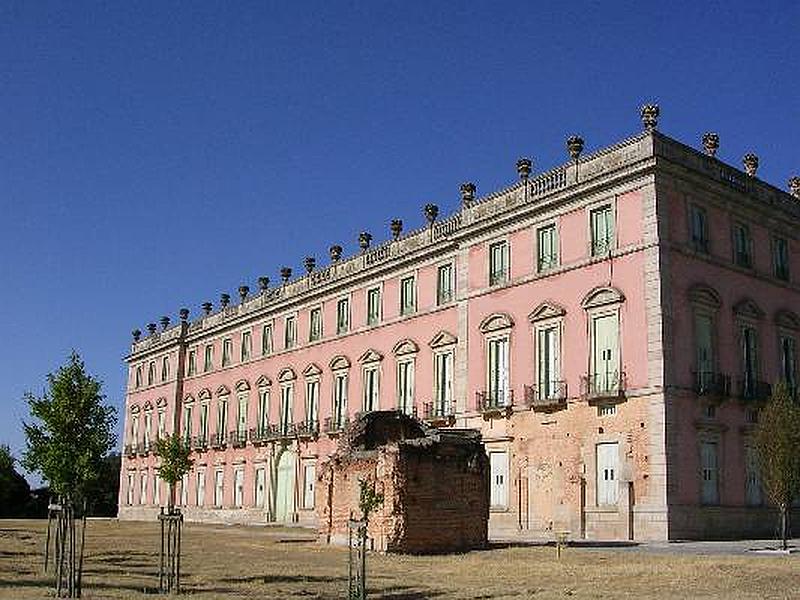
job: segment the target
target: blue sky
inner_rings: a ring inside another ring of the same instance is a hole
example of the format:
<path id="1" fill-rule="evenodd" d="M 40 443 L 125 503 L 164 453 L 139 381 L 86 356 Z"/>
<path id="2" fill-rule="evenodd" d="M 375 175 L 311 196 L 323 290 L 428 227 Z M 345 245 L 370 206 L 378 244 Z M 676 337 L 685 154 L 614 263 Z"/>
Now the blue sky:
<path id="1" fill-rule="evenodd" d="M 800 172 L 800 83 L 796 42 L 800 3 L 706 2 L 672 3 L 376 2 L 36 3 L 7 0 L 0 5 L 0 280 L 5 308 L 0 315 L 0 439 L 19 453 L 24 444 L 20 421 L 27 416 L 24 391 L 42 392 L 46 377 L 76 348 L 104 384 L 110 401 L 120 407 L 124 393 L 124 362 L 132 330 L 187 305 L 195 316 L 202 304 L 266 274 L 276 281 L 282 264 L 300 270 L 302 258 L 312 253 L 324 264 L 331 242 L 354 251 L 361 229 L 386 238 L 390 218 L 401 217 L 409 227 L 421 225 L 423 204 L 435 201 L 446 214 L 457 207 L 459 183 L 472 179 L 484 193 L 515 180 L 515 159 L 530 155 L 540 171 L 565 161 L 565 136 L 580 132 L 590 152 L 639 131 L 638 105 L 653 99 L 661 104 L 660 130 L 695 146 L 706 129 L 720 132 L 720 158 L 738 165 L 745 151 L 761 155 L 760 177 L 783 188 L 790 175 Z"/>

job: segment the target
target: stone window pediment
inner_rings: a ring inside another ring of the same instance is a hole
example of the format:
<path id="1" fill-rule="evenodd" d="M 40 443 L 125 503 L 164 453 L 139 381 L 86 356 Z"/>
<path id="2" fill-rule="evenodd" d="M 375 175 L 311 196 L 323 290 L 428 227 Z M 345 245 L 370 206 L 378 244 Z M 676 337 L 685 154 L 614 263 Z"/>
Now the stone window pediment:
<path id="1" fill-rule="evenodd" d="M 322 369 L 315 363 L 310 363 L 303 371 L 303 375 L 306 377 L 319 377 L 322 373 Z"/>
<path id="2" fill-rule="evenodd" d="M 219 396 L 227 396 L 231 394 L 230 390 L 227 386 L 223 384 L 218 387 L 216 391 L 216 395 Z"/>
<path id="3" fill-rule="evenodd" d="M 161 397 L 156 400 L 156 406 L 160 408 L 162 407 L 166 407 L 167 403 L 167 401 L 166 397 Z"/>
<path id="4" fill-rule="evenodd" d="M 480 323 L 479 328 L 482 333 L 489 333 L 506 329 L 510 329 L 514 324 L 513 319 L 506 313 L 494 313 L 483 319 L 484 320 Z"/>
<path id="5" fill-rule="evenodd" d="M 368 363 L 372 363 L 381 361 L 383 359 L 383 355 L 374 349 L 370 349 L 365 352 L 359 357 L 359 362 L 363 364 Z"/>
<path id="6" fill-rule="evenodd" d="M 248 381 L 243 379 L 241 380 L 240 380 L 236 383 L 235 388 L 238 392 L 249 391 L 250 389 L 250 385 Z"/>
<path id="7" fill-rule="evenodd" d="M 776 312 L 775 317 L 775 323 L 779 326 L 788 329 L 796 330 L 800 331 L 800 317 L 795 313 L 787 309 L 783 309 Z"/>
<path id="8" fill-rule="evenodd" d="M 721 307 L 722 303 L 720 296 L 716 290 L 704 284 L 696 284 L 691 286 L 688 292 L 689 299 L 692 304 L 714 309 L 717 309 Z"/>
<path id="9" fill-rule="evenodd" d="M 183 401 L 184 405 L 187 405 L 192 404 L 195 402 L 195 398 L 190 394 L 185 397 Z"/>
<path id="10" fill-rule="evenodd" d="M 263 375 L 256 380 L 256 386 L 260 388 L 272 386 L 272 381 L 267 376 Z"/>
<path id="11" fill-rule="evenodd" d="M 138 415 L 141 409 L 140 408 L 138 405 L 134 405 L 130 407 L 130 412 L 133 414 Z"/>
<path id="12" fill-rule="evenodd" d="M 581 303 L 582 308 L 587 309 L 602 307 L 614 304 L 619 304 L 625 302 L 625 296 L 619 289 L 609 286 L 603 286 L 592 289 L 584 298 Z"/>
<path id="13" fill-rule="evenodd" d="M 457 337 L 446 331 L 441 331 L 435 335 L 429 343 L 429 346 L 434 349 L 453 345 L 457 343 Z"/>
<path id="14" fill-rule="evenodd" d="M 338 370 L 348 369 L 351 365 L 350 361 L 347 357 L 342 355 L 338 355 L 331 360 L 329 364 L 330 369 L 335 371 Z"/>
<path id="15" fill-rule="evenodd" d="M 395 356 L 403 356 L 412 354 L 416 354 L 419 350 L 418 346 L 413 340 L 409 339 L 403 339 L 395 344 L 392 351 Z"/>
<path id="16" fill-rule="evenodd" d="M 152 411 L 153 407 L 153 405 L 151 401 L 149 400 L 145 402 L 144 407 L 143 407 L 145 411 Z"/>
<path id="17" fill-rule="evenodd" d="M 296 374 L 291 367 L 286 367 L 280 371 L 278 377 L 278 381 L 282 383 L 290 382 L 296 380 Z"/>
<path id="18" fill-rule="evenodd" d="M 753 319 L 761 319 L 765 316 L 763 311 L 751 298 L 744 298 L 737 303 L 733 308 L 734 313 L 738 316 Z"/>
<path id="19" fill-rule="evenodd" d="M 535 322 L 549 319 L 562 317 L 566 314 L 566 310 L 561 306 L 556 303 L 550 301 L 546 301 L 539 304 L 528 316 L 529 322 Z"/>
<path id="20" fill-rule="evenodd" d="M 211 393 L 209 389 L 205 388 L 198 393 L 198 397 L 201 401 L 204 400 L 210 400 L 211 396 Z"/>

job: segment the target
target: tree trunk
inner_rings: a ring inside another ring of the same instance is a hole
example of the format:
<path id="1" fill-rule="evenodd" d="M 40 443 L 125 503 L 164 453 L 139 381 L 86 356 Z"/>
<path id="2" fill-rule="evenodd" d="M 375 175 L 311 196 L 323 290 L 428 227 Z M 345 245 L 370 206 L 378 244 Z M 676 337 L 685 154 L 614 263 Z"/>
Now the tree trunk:
<path id="1" fill-rule="evenodd" d="M 787 518 L 787 504 L 781 503 L 780 507 L 781 519 L 781 528 L 782 550 L 788 550 L 788 542 L 787 535 L 788 537 Z"/>

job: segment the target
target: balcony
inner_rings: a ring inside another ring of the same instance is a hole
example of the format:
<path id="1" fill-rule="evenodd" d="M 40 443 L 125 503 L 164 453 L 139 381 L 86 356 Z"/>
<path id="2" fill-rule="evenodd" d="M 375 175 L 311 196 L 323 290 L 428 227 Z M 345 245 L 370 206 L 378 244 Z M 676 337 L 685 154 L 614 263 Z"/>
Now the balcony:
<path id="1" fill-rule="evenodd" d="M 730 389 L 731 385 L 730 376 L 724 374 L 708 371 L 692 372 L 694 383 L 694 390 L 697 395 L 715 399 L 722 399 L 730 396 Z"/>
<path id="2" fill-rule="evenodd" d="M 139 442 L 136 446 L 136 453 L 140 456 L 147 456 L 150 452 L 150 444 L 146 442 Z"/>
<path id="3" fill-rule="evenodd" d="M 271 434 L 271 429 L 269 423 L 259 427 L 249 429 L 249 438 L 251 443 L 255 446 L 260 446 L 274 437 Z"/>
<path id="4" fill-rule="evenodd" d="M 737 388 L 738 392 L 738 397 L 742 400 L 750 402 L 755 402 L 766 401 L 771 395 L 772 391 L 772 387 L 769 383 L 757 380 L 750 377 L 746 377 L 743 379 L 739 380 Z"/>
<path id="5" fill-rule="evenodd" d="M 240 430 L 236 430 L 229 432 L 228 443 L 234 448 L 241 448 L 246 446 L 247 438 L 247 432 L 245 428 Z"/>
<path id="6" fill-rule="evenodd" d="M 200 452 L 208 450 L 209 445 L 209 441 L 207 435 L 198 435 L 193 437 L 192 442 L 192 446 L 193 450 Z"/>
<path id="7" fill-rule="evenodd" d="M 447 401 L 441 402 L 429 402 L 423 403 L 423 420 L 434 426 L 445 426 L 452 425 L 455 421 L 455 416 L 453 403 Z"/>
<path id="8" fill-rule="evenodd" d="M 565 408 L 567 404 L 567 388 L 566 381 L 553 381 L 537 386 L 530 386 L 526 385 L 524 388 L 526 406 L 536 411 L 549 412 Z"/>
<path id="9" fill-rule="evenodd" d="M 592 373 L 581 377 L 581 394 L 583 398 L 589 401 L 620 400 L 623 398 L 626 390 L 626 376 L 624 371 L 608 371 L 610 372 Z"/>
<path id="10" fill-rule="evenodd" d="M 349 420 L 348 416 L 344 415 L 343 416 L 333 417 L 327 417 L 324 422 L 324 429 L 326 434 L 330 436 L 335 436 L 342 432 L 349 424 Z"/>
<path id="11" fill-rule="evenodd" d="M 490 418 L 500 416 L 508 416 L 512 413 L 513 399 L 513 390 L 494 390 L 488 392 L 484 391 L 476 392 L 476 410 L 486 417 Z"/>
<path id="12" fill-rule="evenodd" d="M 226 436 L 224 432 L 215 432 L 211 437 L 210 446 L 214 449 L 222 449 L 226 447 L 227 443 Z"/>
<path id="13" fill-rule="evenodd" d="M 135 444 L 125 444 L 124 447 L 123 452 L 125 456 L 129 458 L 133 458 L 135 457 L 137 453 Z"/>
<path id="14" fill-rule="evenodd" d="M 319 434 L 319 421 L 315 420 L 306 420 L 295 425 L 296 434 L 299 439 L 308 440 L 317 438 Z"/>

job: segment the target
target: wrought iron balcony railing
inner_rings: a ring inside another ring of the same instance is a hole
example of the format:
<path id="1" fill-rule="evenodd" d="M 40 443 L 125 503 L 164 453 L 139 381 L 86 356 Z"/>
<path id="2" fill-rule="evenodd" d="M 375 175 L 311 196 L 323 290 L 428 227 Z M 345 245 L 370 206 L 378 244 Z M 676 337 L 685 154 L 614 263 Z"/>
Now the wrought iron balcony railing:
<path id="1" fill-rule="evenodd" d="M 347 415 L 338 415 L 340 416 L 326 417 L 324 421 L 324 429 L 326 434 L 335 434 L 340 432 L 346 428 L 349 423 L 349 419 Z"/>
<path id="2" fill-rule="evenodd" d="M 208 449 L 209 445 L 208 435 L 201 434 L 194 437 L 192 441 L 192 448 L 197 451 L 204 451 Z"/>
<path id="3" fill-rule="evenodd" d="M 136 445 L 136 453 L 141 456 L 145 456 L 150 453 L 149 452 L 149 444 L 147 444 L 143 442 L 138 442 Z"/>
<path id="4" fill-rule="evenodd" d="M 427 402 L 423 403 L 423 419 L 433 424 L 443 424 L 453 422 L 455 413 L 453 403 L 449 401 L 437 401 L 433 402 Z"/>
<path id="5" fill-rule="evenodd" d="M 272 438 L 270 438 L 270 424 L 266 424 L 255 428 L 251 428 L 249 431 L 249 436 L 250 442 L 254 445 L 260 445 Z"/>
<path id="6" fill-rule="evenodd" d="M 740 399 L 748 401 L 763 401 L 768 399 L 771 395 L 772 391 L 772 387 L 769 383 L 746 377 L 738 381 L 738 395 Z"/>
<path id="7" fill-rule="evenodd" d="M 228 440 L 230 445 L 235 448 L 240 448 L 245 446 L 247 442 L 247 429 L 238 429 L 229 432 Z"/>
<path id="8" fill-rule="evenodd" d="M 305 439 L 313 439 L 319 435 L 319 421 L 315 420 L 307 420 L 296 424 L 296 432 L 298 438 Z"/>
<path id="9" fill-rule="evenodd" d="M 595 373 L 590 373 L 581 377 L 581 391 L 583 397 L 590 400 L 599 399 L 619 398 L 623 396 L 626 390 L 626 376 L 624 371 L 616 370 L 607 372 Z"/>
<path id="10" fill-rule="evenodd" d="M 693 372 L 694 384 L 694 391 L 700 396 L 723 398 L 729 396 L 731 383 L 730 376 L 712 371 L 697 371 Z"/>
<path id="11" fill-rule="evenodd" d="M 475 407 L 477 411 L 486 414 L 497 414 L 510 411 L 513 405 L 513 398 L 514 400 L 513 390 L 492 390 L 490 391 L 482 391 L 476 392 L 476 403 Z"/>
<path id="12" fill-rule="evenodd" d="M 219 449 L 223 448 L 227 445 L 227 441 L 225 432 L 215 432 L 211 437 L 210 445 L 214 449 Z"/>
<path id="13" fill-rule="evenodd" d="M 538 385 L 524 386 L 525 398 L 525 404 L 530 408 L 537 410 L 552 410 L 566 406 L 567 402 L 567 387 L 566 382 L 562 380 L 551 381 Z"/>
<path id="14" fill-rule="evenodd" d="M 131 458 L 136 456 L 136 445 L 134 444 L 126 444 L 123 451 L 125 456 Z"/>

